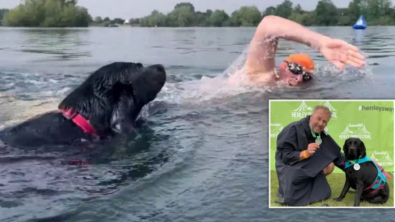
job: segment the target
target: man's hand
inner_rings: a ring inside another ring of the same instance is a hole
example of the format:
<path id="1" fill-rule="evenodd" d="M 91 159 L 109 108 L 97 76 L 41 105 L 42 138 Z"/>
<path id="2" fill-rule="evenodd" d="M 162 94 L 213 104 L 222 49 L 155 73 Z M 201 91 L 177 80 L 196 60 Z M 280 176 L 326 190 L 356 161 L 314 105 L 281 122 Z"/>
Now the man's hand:
<path id="1" fill-rule="evenodd" d="M 331 63 L 335 65 L 338 69 L 344 70 L 345 65 L 350 65 L 358 68 L 362 67 L 365 63 L 365 58 L 359 51 L 357 47 L 339 39 L 333 39 L 327 36 L 320 38 L 319 45 L 319 50 L 324 57 Z"/>
<path id="2" fill-rule="evenodd" d="M 312 156 L 316 151 L 319 147 L 319 144 L 315 143 L 310 143 L 308 146 L 307 151 L 306 149 L 306 153 L 310 156 Z"/>

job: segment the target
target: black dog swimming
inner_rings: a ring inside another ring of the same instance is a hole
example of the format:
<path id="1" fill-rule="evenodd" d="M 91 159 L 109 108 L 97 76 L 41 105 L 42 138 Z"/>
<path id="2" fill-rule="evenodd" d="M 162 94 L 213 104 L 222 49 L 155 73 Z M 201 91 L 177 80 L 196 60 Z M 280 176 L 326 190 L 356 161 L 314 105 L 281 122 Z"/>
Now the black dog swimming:
<path id="1" fill-rule="evenodd" d="M 383 169 L 368 157 L 366 155 L 366 149 L 363 141 L 358 138 L 348 138 L 345 142 L 343 148 L 346 160 L 345 167 L 346 181 L 342 191 L 339 197 L 333 200 L 340 201 L 343 199 L 350 188 L 351 187 L 356 190 L 354 202 L 354 206 L 359 206 L 361 201 L 365 200 L 366 201 L 373 204 L 381 204 L 386 203 L 389 198 L 390 192 L 386 176 L 390 177 Z"/>
<path id="2" fill-rule="evenodd" d="M 159 64 L 145 67 L 140 63 L 115 62 L 102 67 L 94 72 L 78 87 L 67 96 L 58 106 L 59 110 L 45 113 L 30 119 L 17 125 L 6 128 L 0 132 L 0 139 L 7 145 L 15 147 L 26 147 L 50 145 L 71 145 L 82 141 L 93 141 L 99 138 L 107 138 L 121 134 L 126 135 L 134 132 L 137 119 L 143 107 L 154 100 L 166 82 L 166 72 L 164 67 Z"/>

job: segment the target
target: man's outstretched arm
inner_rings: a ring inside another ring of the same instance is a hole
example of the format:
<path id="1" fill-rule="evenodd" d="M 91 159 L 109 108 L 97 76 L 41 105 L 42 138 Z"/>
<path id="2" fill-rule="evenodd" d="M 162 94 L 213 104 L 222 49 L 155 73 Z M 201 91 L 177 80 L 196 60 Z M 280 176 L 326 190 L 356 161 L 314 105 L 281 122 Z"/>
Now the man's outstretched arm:
<path id="1" fill-rule="evenodd" d="M 360 54 L 358 48 L 342 40 L 334 39 L 308 29 L 301 25 L 293 21 L 276 16 L 271 15 L 264 17 L 258 26 L 250 43 L 249 51 L 247 57 L 246 64 L 247 74 L 256 74 L 272 76 L 275 65 L 275 56 L 277 49 L 278 39 L 282 39 L 307 45 L 320 51 L 323 56 L 330 62 L 339 68 L 344 70 L 344 65 L 351 65 L 359 68 L 363 66 L 365 62 L 364 55 Z"/>
<path id="2" fill-rule="evenodd" d="M 263 73 L 272 72 L 275 67 L 275 56 L 277 49 L 278 39 L 284 39 L 286 40 L 304 44 L 318 49 L 320 48 L 320 43 L 325 38 L 330 38 L 312 31 L 293 21 L 276 16 L 269 15 L 264 17 L 258 26 L 254 35 L 251 41 L 248 55 L 246 63 L 248 71 L 248 73 Z"/>

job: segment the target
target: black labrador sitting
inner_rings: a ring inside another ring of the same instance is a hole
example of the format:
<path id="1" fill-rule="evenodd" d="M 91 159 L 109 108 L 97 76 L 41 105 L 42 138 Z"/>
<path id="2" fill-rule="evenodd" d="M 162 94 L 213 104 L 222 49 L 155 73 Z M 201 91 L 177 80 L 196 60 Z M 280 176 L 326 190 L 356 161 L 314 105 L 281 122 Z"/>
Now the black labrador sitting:
<path id="1" fill-rule="evenodd" d="M 45 113 L 14 126 L 5 129 L 0 132 L 0 139 L 6 144 L 15 147 L 25 147 L 49 145 L 72 145 L 81 141 L 98 141 L 98 139 L 112 137 L 119 134 L 126 135 L 134 132 L 137 119 L 143 107 L 154 100 L 166 82 L 166 72 L 164 67 L 159 64 L 145 67 L 140 63 L 115 62 L 102 67 L 94 72 L 78 87 L 67 96 L 58 106 L 59 110 Z"/>
<path id="2" fill-rule="evenodd" d="M 339 197 L 333 200 L 341 201 L 345 196 L 351 187 L 356 190 L 354 202 L 354 206 L 360 206 L 360 201 L 364 200 L 373 204 L 382 204 L 388 201 L 390 192 L 384 170 L 372 160 L 366 156 L 366 149 L 363 141 L 358 138 L 348 138 L 345 142 L 343 148 L 346 160 L 345 167 L 346 180 L 342 191 Z"/>

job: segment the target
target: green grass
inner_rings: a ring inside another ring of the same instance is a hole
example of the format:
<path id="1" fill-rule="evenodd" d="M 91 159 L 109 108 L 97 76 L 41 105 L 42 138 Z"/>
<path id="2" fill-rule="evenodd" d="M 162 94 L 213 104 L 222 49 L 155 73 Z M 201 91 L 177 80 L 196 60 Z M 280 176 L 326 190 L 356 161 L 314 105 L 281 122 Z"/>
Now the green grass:
<path id="1" fill-rule="evenodd" d="M 354 190 L 350 189 L 343 200 L 340 202 L 334 201 L 333 199 L 339 196 L 343 188 L 345 180 L 345 175 L 342 173 L 332 173 L 326 177 L 331 188 L 331 192 L 332 196 L 326 200 L 305 206 L 303 207 L 321 207 L 325 204 L 329 205 L 329 207 L 353 207 L 355 194 Z M 278 184 L 277 175 L 275 170 L 271 170 L 270 181 L 270 187 L 271 185 L 270 194 L 270 207 L 286 207 L 286 205 L 282 205 L 274 201 L 280 199 L 276 194 L 278 188 Z M 360 207 L 394 207 L 394 189 L 393 179 L 388 180 L 387 181 L 390 188 L 390 195 L 389 199 L 385 204 L 379 205 L 371 204 L 365 201 L 360 202 Z M 394 178 L 393 173 L 389 173 L 392 178 Z"/>

